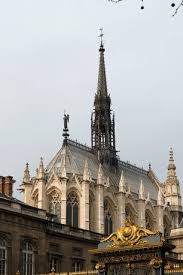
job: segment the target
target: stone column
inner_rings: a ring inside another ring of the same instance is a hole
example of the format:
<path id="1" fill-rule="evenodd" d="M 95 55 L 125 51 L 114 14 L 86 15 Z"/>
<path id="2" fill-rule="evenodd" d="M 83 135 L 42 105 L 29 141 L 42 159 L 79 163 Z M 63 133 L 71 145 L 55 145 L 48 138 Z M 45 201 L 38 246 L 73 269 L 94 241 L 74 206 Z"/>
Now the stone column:
<path id="1" fill-rule="evenodd" d="M 83 181 L 82 186 L 82 196 L 80 202 L 80 227 L 84 229 L 89 230 L 89 181 Z"/>
<path id="2" fill-rule="evenodd" d="M 116 223 L 116 227 L 118 228 L 122 226 L 124 226 L 125 218 L 125 193 L 119 192 L 117 195 L 117 204 L 118 202 L 117 217 L 118 217 Z"/>
<path id="3" fill-rule="evenodd" d="M 116 223 L 116 227 L 118 228 L 124 225 L 125 219 L 125 206 L 126 190 L 126 186 L 125 177 L 123 171 L 121 172 L 121 176 L 119 184 L 119 193 L 117 195 L 117 204 L 118 202 L 117 217 L 118 217 Z"/>
<path id="4" fill-rule="evenodd" d="M 45 187 L 45 183 L 44 179 L 39 179 L 38 182 L 38 208 L 46 210 L 46 200 Z"/>
<path id="5" fill-rule="evenodd" d="M 45 174 L 43 162 L 43 158 L 41 158 L 40 161 L 39 167 L 37 171 L 37 177 L 38 193 L 38 208 L 43 209 L 47 210 L 46 209 L 46 202 L 45 185 Z"/>
<path id="6" fill-rule="evenodd" d="M 146 227 L 145 214 L 145 194 L 143 181 L 141 180 L 139 191 L 138 209 L 138 225 L 144 227 L 144 228 Z"/>
<path id="7" fill-rule="evenodd" d="M 61 222 L 62 224 L 66 224 L 67 206 L 67 184 L 68 180 L 66 168 L 66 155 L 64 155 L 62 164 L 61 169 L 61 191 L 62 195 L 61 200 Z"/>
<path id="8" fill-rule="evenodd" d="M 145 200 L 143 199 L 139 199 L 138 202 L 138 225 L 144 227 L 144 228 L 146 227 L 145 214 Z"/>
<path id="9" fill-rule="evenodd" d="M 96 231 L 99 233 L 103 234 L 104 232 L 104 186 L 100 184 L 96 186 Z"/>
<path id="10" fill-rule="evenodd" d="M 96 193 L 96 231 L 99 233 L 103 234 L 104 232 L 104 180 L 103 175 L 102 166 L 103 165 L 99 164 L 98 174 L 97 178 Z"/>
<path id="11" fill-rule="evenodd" d="M 61 180 L 61 191 L 62 195 L 61 200 L 61 222 L 62 224 L 66 224 L 66 210 L 67 206 L 66 208 L 67 198 L 67 179 L 68 181 L 67 177 L 62 177 Z"/>
<path id="12" fill-rule="evenodd" d="M 155 206 L 156 211 L 157 223 L 157 230 L 161 232 L 163 234 L 164 234 L 164 230 L 163 215 L 163 207 L 162 205 L 159 205 Z"/>

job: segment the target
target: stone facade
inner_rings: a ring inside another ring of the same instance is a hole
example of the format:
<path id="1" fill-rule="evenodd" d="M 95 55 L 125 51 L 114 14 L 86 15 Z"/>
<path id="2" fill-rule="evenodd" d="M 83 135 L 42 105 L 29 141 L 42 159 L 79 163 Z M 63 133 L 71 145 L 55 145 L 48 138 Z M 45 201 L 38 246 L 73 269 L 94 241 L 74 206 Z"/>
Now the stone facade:
<path id="1" fill-rule="evenodd" d="M 97 93 L 96 92 L 94 103 L 94 109 L 91 120 L 91 148 L 68 139 L 68 115 L 64 115 L 64 141 L 62 147 L 45 169 L 42 158 L 35 176 L 30 177 L 28 163 L 25 168 L 22 188 L 24 195 L 24 202 L 34 207 L 36 207 L 57 215 L 58 221 L 62 224 L 68 224 L 86 230 L 90 230 L 102 234 L 108 235 L 122 225 L 127 217 L 142 226 L 153 229 L 157 229 L 167 236 L 170 234 L 171 229 L 179 227 L 182 215 L 182 209 L 179 182 L 176 175 L 176 168 L 173 157 L 173 151 L 171 147 L 170 152 L 167 178 L 163 183 L 158 179 L 150 165 L 148 170 L 143 169 L 129 163 L 121 161 L 117 155 L 115 136 L 115 120 L 111 110 L 111 99 L 108 93 L 105 69 L 104 54 L 105 49 L 101 40 L 101 45 L 99 50 L 100 56 Z"/>
<path id="2" fill-rule="evenodd" d="M 77 271 L 82 270 L 93 270 L 96 261 L 95 257 L 89 254 L 88 250 L 96 247 L 102 235 L 80 229 L 74 228 L 55 222 L 55 215 L 50 216 L 43 210 L 29 206 L 13 198 L 0 193 L 0 251 L 1 255 L 0 262 L 0 266 L 1 274 L 10 275 L 15 275 L 17 270 L 20 270 L 20 274 L 43 274 L 48 274 L 53 266 L 57 272 Z M 26 273 L 25 269 L 30 270 Z"/>

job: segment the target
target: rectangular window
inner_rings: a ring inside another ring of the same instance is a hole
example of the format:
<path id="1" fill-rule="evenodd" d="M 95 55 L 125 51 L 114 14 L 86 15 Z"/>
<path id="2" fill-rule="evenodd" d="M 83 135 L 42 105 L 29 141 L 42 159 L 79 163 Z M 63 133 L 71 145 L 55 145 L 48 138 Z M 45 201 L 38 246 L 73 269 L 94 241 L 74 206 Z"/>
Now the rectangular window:
<path id="1" fill-rule="evenodd" d="M 0 275 L 7 275 L 6 268 L 6 249 L 4 248 L 0 248 Z"/>
<path id="2" fill-rule="evenodd" d="M 58 272 L 61 272 L 61 259 L 57 257 L 54 257 L 54 256 L 49 260 L 50 268 L 50 272 L 53 271 L 53 268 L 56 273 Z"/>
<path id="3" fill-rule="evenodd" d="M 80 272 L 82 269 L 82 263 L 79 261 L 73 261 L 72 266 L 72 271 L 75 272 Z"/>
<path id="4" fill-rule="evenodd" d="M 23 275 L 33 275 L 33 253 L 26 251 L 28 252 L 23 252 Z"/>

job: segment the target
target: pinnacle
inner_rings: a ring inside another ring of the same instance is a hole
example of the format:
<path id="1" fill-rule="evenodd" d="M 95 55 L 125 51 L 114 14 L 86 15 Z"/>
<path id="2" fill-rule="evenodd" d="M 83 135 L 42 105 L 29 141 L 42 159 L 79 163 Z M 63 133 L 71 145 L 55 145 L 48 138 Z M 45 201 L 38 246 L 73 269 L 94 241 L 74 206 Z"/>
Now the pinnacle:
<path id="1" fill-rule="evenodd" d="M 140 184 L 139 193 L 139 198 L 141 199 L 145 199 L 145 193 L 143 181 L 141 180 Z"/>
<path id="2" fill-rule="evenodd" d="M 40 160 L 39 167 L 37 171 L 37 175 L 38 179 L 40 179 L 44 178 L 45 171 L 44 170 L 43 158 L 41 156 Z"/>
<path id="3" fill-rule="evenodd" d="M 106 73 L 105 69 L 104 52 L 105 50 L 102 43 L 101 42 L 100 50 L 99 48 L 100 55 L 99 68 L 98 77 L 98 81 L 97 94 L 98 96 L 102 96 L 106 97 L 107 95 L 107 88 Z"/>
<path id="4" fill-rule="evenodd" d="M 125 193 L 126 191 L 126 187 L 124 175 L 124 174 L 122 170 L 119 184 L 119 192 L 121 192 Z"/>
<path id="5" fill-rule="evenodd" d="M 85 181 L 90 181 L 90 173 L 87 159 L 86 159 L 84 164 L 83 179 Z"/>
<path id="6" fill-rule="evenodd" d="M 176 177 L 176 166 L 174 160 L 173 152 L 173 148 L 171 147 L 170 146 L 169 152 L 169 156 L 168 171 L 168 177 Z"/>
<path id="7" fill-rule="evenodd" d="M 29 165 L 30 164 L 26 163 L 26 166 L 24 171 L 23 182 L 26 183 L 30 183 L 30 178 Z"/>

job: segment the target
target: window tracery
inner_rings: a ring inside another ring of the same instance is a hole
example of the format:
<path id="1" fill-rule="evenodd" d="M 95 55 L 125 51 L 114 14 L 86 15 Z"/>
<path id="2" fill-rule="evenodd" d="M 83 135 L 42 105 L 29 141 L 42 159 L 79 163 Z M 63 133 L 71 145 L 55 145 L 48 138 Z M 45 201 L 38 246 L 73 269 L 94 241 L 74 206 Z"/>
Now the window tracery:
<path id="1" fill-rule="evenodd" d="M 170 235 L 171 227 L 171 223 L 167 216 L 164 216 L 163 220 L 164 228 L 164 235 L 165 239 Z"/>
<path id="2" fill-rule="evenodd" d="M 104 234 L 106 235 L 110 235 L 113 231 L 113 226 L 112 217 L 111 208 L 109 204 L 108 200 L 104 200 Z"/>
<path id="3" fill-rule="evenodd" d="M 133 223 L 135 223 L 135 217 L 131 209 L 129 209 L 131 208 L 127 206 L 125 209 L 125 219 L 126 219 L 132 222 Z"/>
<path id="4" fill-rule="evenodd" d="M 92 232 L 93 231 L 95 230 L 94 225 L 95 215 L 94 211 L 95 213 L 94 199 L 92 195 L 90 193 L 89 200 L 89 228 Z"/>
<path id="5" fill-rule="evenodd" d="M 49 195 L 49 212 L 52 214 L 57 215 L 58 219 L 61 220 L 61 198 L 59 193 L 55 190 Z"/>
<path id="6" fill-rule="evenodd" d="M 34 207 L 38 208 L 38 193 L 37 193 L 34 198 Z"/>
<path id="7" fill-rule="evenodd" d="M 145 218 L 146 228 L 150 230 L 153 230 L 153 223 L 151 215 L 152 214 L 146 211 L 145 216 Z"/>
<path id="8" fill-rule="evenodd" d="M 70 192 L 67 198 L 67 224 L 74 227 L 78 227 L 79 225 L 79 202 L 77 194 L 73 191 L 71 192 Z"/>

